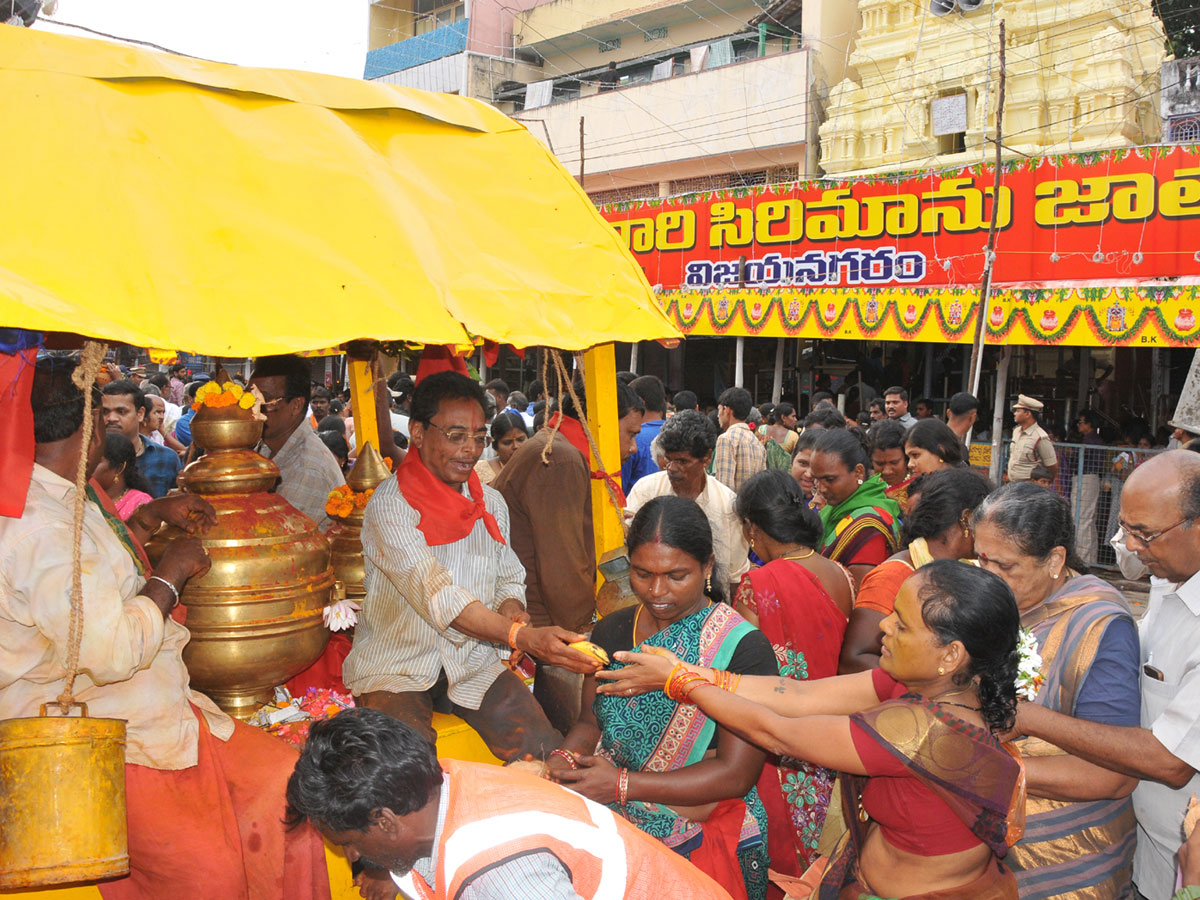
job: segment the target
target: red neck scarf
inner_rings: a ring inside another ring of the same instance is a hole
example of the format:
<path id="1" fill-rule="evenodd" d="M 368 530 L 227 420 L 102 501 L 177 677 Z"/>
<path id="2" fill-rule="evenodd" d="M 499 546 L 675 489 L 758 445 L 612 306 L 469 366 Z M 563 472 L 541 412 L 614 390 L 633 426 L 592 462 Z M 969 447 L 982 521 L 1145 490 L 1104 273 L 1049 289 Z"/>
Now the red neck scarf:
<path id="1" fill-rule="evenodd" d="M 506 543 L 496 519 L 486 508 L 481 483 L 477 474 L 472 471 L 467 482 L 469 498 L 432 474 L 422 461 L 418 450 L 414 448 L 408 452 L 396 471 L 397 484 L 404 498 L 421 515 L 417 527 L 424 535 L 430 547 L 457 542 L 468 536 L 477 520 L 482 519 L 490 536 L 502 545 Z"/>
<path id="2" fill-rule="evenodd" d="M 621 485 L 608 473 L 602 470 L 592 470 L 590 466 L 591 454 L 586 435 L 580 422 L 576 419 L 564 416 L 560 413 L 555 413 L 548 421 L 546 427 L 551 428 L 558 422 L 558 430 L 575 448 L 581 452 L 588 467 L 592 479 L 604 481 L 610 485 L 615 491 L 621 506 L 625 505 L 626 497 Z"/>

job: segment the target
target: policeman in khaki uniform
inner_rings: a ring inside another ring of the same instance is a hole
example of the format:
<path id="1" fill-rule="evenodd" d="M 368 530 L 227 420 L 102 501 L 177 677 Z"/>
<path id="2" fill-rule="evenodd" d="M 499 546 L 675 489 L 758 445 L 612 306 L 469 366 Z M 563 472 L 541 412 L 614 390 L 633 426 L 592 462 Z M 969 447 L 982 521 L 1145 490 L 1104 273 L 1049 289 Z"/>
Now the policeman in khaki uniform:
<path id="1" fill-rule="evenodd" d="M 1038 422 L 1037 416 L 1044 408 L 1044 403 L 1021 393 L 1012 408 L 1016 425 L 1011 442 L 1007 472 L 1009 482 L 1028 481 L 1034 468 L 1040 464 L 1051 472 L 1052 478 L 1057 479 L 1058 463 L 1056 452 L 1050 438 Z"/>

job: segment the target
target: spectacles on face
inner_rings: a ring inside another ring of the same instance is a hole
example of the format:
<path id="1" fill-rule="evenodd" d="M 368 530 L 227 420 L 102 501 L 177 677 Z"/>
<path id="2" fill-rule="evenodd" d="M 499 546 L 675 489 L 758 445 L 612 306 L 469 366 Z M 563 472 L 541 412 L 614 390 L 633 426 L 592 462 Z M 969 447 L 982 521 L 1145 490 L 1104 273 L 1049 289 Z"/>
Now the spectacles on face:
<path id="1" fill-rule="evenodd" d="M 1157 532 L 1145 533 L 1139 531 L 1132 528 L 1121 520 L 1118 520 L 1120 526 L 1125 532 L 1127 539 L 1133 539 L 1146 546 L 1148 546 L 1153 542 L 1179 526 L 1192 520 L 1186 517 L 1173 524 Z"/>
<path id="2" fill-rule="evenodd" d="M 470 440 L 479 448 L 484 448 L 488 441 L 488 434 L 486 430 L 472 434 L 467 429 L 459 428 L 445 429 L 432 422 L 428 422 L 426 425 L 439 431 L 452 446 L 461 446 Z"/>
<path id="3" fill-rule="evenodd" d="M 682 471 L 695 464 L 700 461 L 690 457 L 670 459 L 672 458 L 665 458 L 663 464 L 663 469 L 667 471 Z"/>
<path id="4" fill-rule="evenodd" d="M 264 401 L 261 408 L 262 412 L 266 413 L 275 411 L 288 402 L 291 398 L 283 396 L 272 398 L 268 398 L 264 396 Z"/>

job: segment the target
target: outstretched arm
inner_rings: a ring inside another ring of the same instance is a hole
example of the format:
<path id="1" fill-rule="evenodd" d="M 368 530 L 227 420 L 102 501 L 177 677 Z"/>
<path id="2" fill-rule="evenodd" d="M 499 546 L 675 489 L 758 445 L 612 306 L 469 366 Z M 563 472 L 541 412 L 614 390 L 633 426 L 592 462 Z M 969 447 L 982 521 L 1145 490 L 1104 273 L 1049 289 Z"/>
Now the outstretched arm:
<path id="1" fill-rule="evenodd" d="M 852 774 L 867 774 L 853 743 L 848 717 L 832 715 L 810 715 L 799 719 L 781 715 L 763 706 L 712 685 L 702 685 L 692 690 L 688 699 L 709 716 L 740 737 L 777 755 L 786 755 Z"/>
<path id="2" fill-rule="evenodd" d="M 1169 751 L 1150 730 L 1144 728 L 1108 725 L 1070 717 L 1027 702 L 1021 702 L 1019 706 L 1016 732 L 1041 738 L 1075 756 L 1109 770 L 1140 779 L 1156 781 L 1177 789 L 1183 787 L 1195 773 L 1193 767 Z"/>
<path id="3" fill-rule="evenodd" d="M 827 678 L 814 681 L 799 681 L 779 676 L 742 676 L 736 690 L 738 696 L 785 718 L 820 715 L 845 715 L 874 706 L 880 703 L 870 671 L 850 675 Z M 654 648 L 655 652 L 620 652 L 615 655 L 616 660 L 627 665 L 616 671 L 603 670 L 596 673 L 598 693 L 624 696 L 662 690 L 672 670 L 681 661 L 668 651 Z M 687 664 L 687 669 L 711 680 L 713 670 Z"/>

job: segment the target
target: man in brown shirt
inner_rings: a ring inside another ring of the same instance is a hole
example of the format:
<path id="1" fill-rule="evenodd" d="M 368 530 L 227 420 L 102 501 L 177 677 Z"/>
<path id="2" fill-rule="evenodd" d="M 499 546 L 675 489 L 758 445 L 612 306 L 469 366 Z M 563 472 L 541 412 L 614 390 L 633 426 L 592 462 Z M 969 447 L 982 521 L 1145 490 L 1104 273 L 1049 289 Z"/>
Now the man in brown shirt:
<path id="1" fill-rule="evenodd" d="M 563 418 L 556 433 L 550 427 L 554 420 L 519 448 L 491 485 L 503 495 L 511 513 L 511 545 L 526 571 L 526 606 L 534 626 L 556 625 L 574 631 L 589 631 L 595 610 L 596 565 L 592 515 L 590 455 L 579 418 L 587 413 L 576 409 L 568 396 L 563 402 Z M 635 393 L 625 385 L 618 384 L 617 399 L 622 462 L 636 451 L 636 436 L 640 428 L 640 414 L 635 411 Z M 587 404 L 581 382 L 574 385 L 582 403 Z M 550 447 L 547 463 L 541 458 L 548 443 Z"/>

